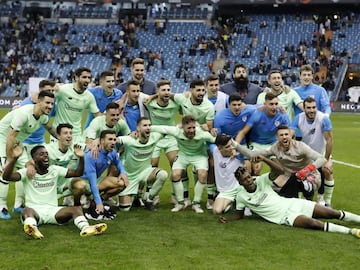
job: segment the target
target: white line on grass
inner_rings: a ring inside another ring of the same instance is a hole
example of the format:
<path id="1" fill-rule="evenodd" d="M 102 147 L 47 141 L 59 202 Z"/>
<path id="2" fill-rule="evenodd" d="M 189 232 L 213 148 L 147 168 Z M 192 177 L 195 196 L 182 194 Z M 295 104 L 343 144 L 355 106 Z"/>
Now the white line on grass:
<path id="1" fill-rule="evenodd" d="M 360 166 L 358 165 L 353 164 L 344 162 L 342 161 L 333 160 L 334 163 L 336 163 L 351 167 L 360 169 Z"/>

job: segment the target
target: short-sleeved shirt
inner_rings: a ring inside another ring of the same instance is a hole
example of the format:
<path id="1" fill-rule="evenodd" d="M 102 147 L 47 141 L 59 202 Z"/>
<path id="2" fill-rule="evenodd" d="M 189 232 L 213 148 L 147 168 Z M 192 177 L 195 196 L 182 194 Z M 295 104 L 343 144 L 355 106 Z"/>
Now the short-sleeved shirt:
<path id="1" fill-rule="evenodd" d="M 34 105 L 27 105 L 22 107 L 21 107 L 14 110 L 5 115 L 0 121 L 0 143 L 6 144 L 7 137 L 9 133 L 11 128 L 14 130 L 19 132 L 17 136 L 16 135 L 16 140 L 22 142 L 42 125 L 48 123 L 49 119 L 47 115 L 41 115 L 38 120 L 33 116 L 34 110 Z"/>
<path id="2" fill-rule="evenodd" d="M 216 115 L 223 110 L 227 108 L 228 108 L 228 102 L 229 96 L 226 94 L 222 92 L 218 91 L 217 94 L 217 96 L 209 98 L 207 94 L 204 96 L 214 105 L 215 115 Z"/>
<path id="3" fill-rule="evenodd" d="M 58 91 L 55 93 L 56 99 L 56 110 L 54 122 L 54 126 L 57 127 L 61 123 L 68 123 L 73 125 L 73 136 L 80 136 L 82 133 L 82 120 L 83 114 L 86 109 L 91 113 L 98 113 L 99 111 L 94 96 L 87 90 L 80 94 L 75 91 L 72 83 L 60 86 Z"/>
<path id="4" fill-rule="evenodd" d="M 284 91 L 279 95 L 277 97 L 279 105 L 285 108 L 286 112 L 291 120 L 292 119 L 293 119 L 295 115 L 294 108 L 296 106 L 300 103 L 302 102 L 302 100 L 298 93 L 292 89 L 289 89 L 291 90 L 287 93 Z M 265 102 L 265 98 L 266 92 L 261 92 L 263 93 L 260 93 L 257 99 L 257 104 L 264 104 Z"/>
<path id="5" fill-rule="evenodd" d="M 246 206 L 253 212 L 270 222 L 277 224 L 293 225 L 293 223 L 295 216 L 304 215 L 311 217 L 315 206 L 315 202 L 313 202 L 301 199 L 280 197 L 271 187 L 271 182 L 268 177 L 268 174 L 264 174 L 255 178 L 256 187 L 256 191 L 252 193 L 247 192 L 245 189 L 241 189 L 236 196 L 236 210 L 244 210 Z M 294 207 L 300 211 L 293 216 L 289 210 L 299 203 L 299 207 Z M 289 216 L 291 220 L 286 220 Z"/>
<path id="6" fill-rule="evenodd" d="M 106 111 L 106 106 L 111 102 L 115 102 L 121 99 L 123 92 L 117 88 L 113 89 L 113 91 L 111 95 L 107 96 L 105 92 L 102 87 L 98 87 L 94 88 L 91 88 L 87 90 L 95 97 L 96 104 L 100 112 L 103 113 Z M 84 128 L 87 128 L 94 117 L 91 113 L 88 113 Z"/>
<path id="7" fill-rule="evenodd" d="M 55 165 L 60 166 L 66 168 L 68 168 L 69 163 L 78 159 L 76 155 L 74 154 L 74 150 L 73 145 L 70 146 L 65 153 L 64 153 L 59 150 L 58 144 L 56 141 L 55 143 L 45 144 L 45 147 L 48 153 L 49 159 L 49 164 L 51 165 Z"/>
<path id="8" fill-rule="evenodd" d="M 234 173 L 238 168 L 244 164 L 239 160 L 235 158 L 231 157 L 223 157 L 219 150 L 216 146 L 213 151 L 214 163 L 214 168 L 216 187 L 219 192 L 225 192 L 239 187 L 239 183 L 235 177 Z"/>
<path id="9" fill-rule="evenodd" d="M 215 138 L 209 132 L 203 131 L 200 127 L 196 127 L 195 135 L 193 139 L 190 139 L 185 136 L 182 128 L 171 126 L 158 126 L 152 125 L 152 131 L 159 132 L 163 134 L 167 134 L 175 137 L 177 141 L 179 149 L 179 153 L 181 153 L 187 156 L 202 155 L 207 156 L 207 150 L 208 148 L 206 142 L 213 143 L 215 142 Z"/>
<path id="10" fill-rule="evenodd" d="M 175 117 L 176 113 L 178 113 L 180 107 L 178 103 L 172 100 L 169 100 L 169 102 L 167 106 L 160 106 L 157 102 L 156 100 L 151 100 L 148 104 L 144 104 L 148 112 L 149 117 L 151 121 L 152 125 L 175 125 Z"/>
<path id="11" fill-rule="evenodd" d="M 193 105 L 190 97 L 187 97 L 182 94 L 175 94 L 174 99 L 178 104 L 181 104 L 181 107 L 183 115 L 187 115 L 188 114 L 194 116 L 196 120 L 199 124 L 206 124 L 206 121 L 213 120 L 214 118 L 215 113 L 214 106 L 207 98 L 204 98 L 201 104 L 197 105 Z"/>
<path id="12" fill-rule="evenodd" d="M 163 136 L 162 134 L 155 132 L 151 132 L 148 142 L 144 144 L 140 142 L 138 138 L 134 138 L 131 136 L 122 136 L 117 138 L 119 142 L 125 146 L 125 150 L 121 157 L 124 163 L 124 166 L 128 174 L 129 181 L 130 180 L 150 166 L 151 168 L 151 160 L 153 151 L 157 143 Z"/>
<path id="13" fill-rule="evenodd" d="M 45 141 L 44 135 L 46 130 L 44 126 L 43 127 L 42 125 L 22 142 L 25 144 L 32 144 L 30 145 L 39 144 L 43 144 Z M 32 102 L 31 97 L 27 97 L 21 102 L 20 106 L 30 105 L 34 105 L 36 103 Z M 54 116 L 55 112 L 55 103 L 49 115 L 49 117 L 50 117 Z"/>
<path id="14" fill-rule="evenodd" d="M 57 193 L 57 182 L 60 177 L 65 177 L 69 169 L 54 165 L 50 165 L 47 173 L 42 175 L 36 174 L 30 181 L 26 175 L 26 167 L 17 171 L 21 176 L 21 180 L 24 184 L 25 202 L 27 207 L 35 208 L 38 206 L 58 206 Z"/>
<path id="15" fill-rule="evenodd" d="M 279 109 L 275 116 L 271 117 L 268 116 L 265 111 L 261 110 L 256 110 L 251 116 L 247 124 L 247 125 L 251 127 L 250 138 L 250 142 L 254 142 L 260 144 L 272 144 L 276 142 L 276 136 L 277 128 L 282 125 L 289 126 L 290 122 L 288 115 L 285 113 L 281 113 Z"/>
<path id="16" fill-rule="evenodd" d="M 313 149 L 322 154 L 325 154 L 326 148 L 326 141 L 323 133 L 332 130 L 332 125 L 329 117 L 325 114 L 317 110 L 314 121 L 308 121 L 304 112 L 297 115 L 290 126 L 294 130 L 298 129 L 301 133 L 303 143 L 304 141 L 308 145 Z"/>
<path id="17" fill-rule="evenodd" d="M 107 116 L 103 115 L 97 117 L 92 120 L 89 126 L 84 132 L 85 138 L 94 139 L 98 138 L 100 137 L 100 133 L 104 130 L 112 130 L 116 132 L 116 136 L 125 135 L 126 135 L 130 133 L 130 129 L 127 124 L 125 120 L 121 119 L 112 127 L 107 126 L 106 123 L 106 117 Z"/>
<path id="18" fill-rule="evenodd" d="M 226 109 L 218 113 L 215 117 L 214 122 L 214 126 L 217 130 L 218 134 L 220 134 L 224 133 L 231 136 L 235 139 L 239 131 L 242 130 L 247 123 L 253 113 L 255 112 L 256 108 L 254 105 L 246 105 L 245 109 L 242 110 L 238 116 L 237 114 L 237 116 L 232 113 L 230 109 Z M 245 139 L 244 137 L 241 143 L 243 144 L 245 143 Z"/>
<path id="19" fill-rule="evenodd" d="M 312 83 L 310 85 L 304 86 L 300 86 L 293 89 L 299 94 L 299 95 L 303 100 L 308 97 L 312 97 L 315 99 L 317 107 L 318 110 L 329 115 L 331 114 L 331 110 L 329 97 L 325 89 L 322 87 Z M 302 112 L 299 108 L 295 107 L 295 113 L 298 114 Z"/>

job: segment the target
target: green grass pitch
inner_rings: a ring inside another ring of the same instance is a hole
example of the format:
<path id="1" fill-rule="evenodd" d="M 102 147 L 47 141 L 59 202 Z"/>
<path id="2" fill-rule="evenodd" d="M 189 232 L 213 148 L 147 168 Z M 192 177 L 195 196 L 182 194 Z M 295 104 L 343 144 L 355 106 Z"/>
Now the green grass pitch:
<path id="1" fill-rule="evenodd" d="M 212 213 L 196 214 L 189 209 L 179 213 L 170 213 L 170 182 L 168 181 L 160 194 L 161 200 L 157 213 L 151 213 L 144 209 L 135 208 L 127 213 L 118 212 L 117 218 L 112 221 L 107 221 L 108 229 L 104 234 L 96 237 L 83 238 L 79 236 L 79 232 L 72 222 L 65 226 L 46 225 L 39 227 L 45 238 L 41 240 L 32 240 L 24 234 L 18 215 L 12 214 L 12 219 L 8 221 L 0 220 L 0 270 L 21 269 L 36 269 L 40 270 L 67 269 L 218 269 L 357 269 L 359 262 L 360 240 L 348 235 L 329 233 L 286 227 L 268 223 L 254 216 L 241 221 L 227 224 L 220 224 Z M 351 164 L 360 165 L 359 147 L 360 143 L 360 116 L 355 114 L 333 114 L 331 117 L 334 130 L 334 140 L 333 159 Z M 333 207 L 360 213 L 360 199 L 359 168 L 334 163 L 334 168 L 336 184 L 333 199 Z M 12 209 L 14 188 L 11 183 L 8 206 Z M 360 224 L 338 222 L 350 226 L 360 228 Z M 161 165 L 169 169 L 166 161 L 162 158 Z"/>

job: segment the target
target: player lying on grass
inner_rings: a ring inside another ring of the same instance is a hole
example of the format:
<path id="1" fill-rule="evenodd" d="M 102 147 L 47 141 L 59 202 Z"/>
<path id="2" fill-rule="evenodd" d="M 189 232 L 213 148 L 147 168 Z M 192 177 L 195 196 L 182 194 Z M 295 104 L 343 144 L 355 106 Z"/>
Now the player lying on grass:
<path id="1" fill-rule="evenodd" d="M 315 202 L 307 200 L 295 198 L 287 198 L 279 196 L 271 187 L 271 181 L 268 173 L 257 177 L 254 179 L 245 168 L 240 167 L 235 171 L 235 176 L 238 180 L 240 185 L 244 187 L 237 195 L 236 200 L 236 211 L 234 216 L 228 218 L 220 217 L 219 221 L 223 223 L 230 221 L 238 220 L 244 218 L 244 210 L 246 206 L 254 213 L 270 222 L 282 225 L 312 229 L 346 234 L 350 234 L 360 239 L 360 230 L 355 228 L 352 229 L 347 227 L 328 222 L 322 222 L 316 218 L 331 219 L 337 219 L 347 221 L 360 223 L 360 216 L 352 213 L 341 210 L 336 210 L 321 205 Z M 263 160 L 262 156 L 259 160 Z"/>
<path id="2" fill-rule="evenodd" d="M 77 169 L 73 170 L 54 165 L 49 165 L 49 160 L 48 153 L 44 146 L 40 145 L 34 147 L 31 151 L 31 156 L 35 164 L 36 174 L 31 180 L 26 175 L 26 167 L 14 172 L 14 166 L 17 160 L 22 154 L 24 150 L 17 142 L 14 146 L 11 153 L 8 157 L 6 165 L 3 172 L 3 178 L 9 181 L 23 181 L 26 205 L 22 214 L 21 218 L 24 225 L 24 232 L 36 239 L 40 239 L 44 237 L 42 233 L 38 230 L 37 225 L 44 224 L 63 224 L 67 222 L 72 218 L 74 219 L 74 224 L 81 230 L 80 235 L 85 236 L 101 234 L 107 229 L 107 225 L 103 223 L 90 226 L 83 213 L 81 206 L 59 207 L 57 199 L 57 182 L 60 177 L 78 177 L 82 175 L 84 168 L 84 154 L 81 148 L 75 148 L 75 153 L 79 158 L 79 165 Z"/>

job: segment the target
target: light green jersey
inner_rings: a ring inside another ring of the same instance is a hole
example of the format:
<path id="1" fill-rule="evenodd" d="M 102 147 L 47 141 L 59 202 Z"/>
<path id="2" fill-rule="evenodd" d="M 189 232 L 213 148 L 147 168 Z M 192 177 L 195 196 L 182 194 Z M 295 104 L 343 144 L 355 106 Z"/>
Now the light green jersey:
<path id="1" fill-rule="evenodd" d="M 298 93 L 292 89 L 289 89 L 291 90 L 287 93 L 284 91 L 279 95 L 277 97 L 279 105 L 280 106 L 284 107 L 290 119 L 292 119 L 295 117 L 294 106 L 297 106 L 300 102 L 301 104 L 302 100 Z M 267 92 L 263 92 L 258 95 L 257 102 L 257 104 L 264 104 L 265 102 L 265 96 Z"/>
<path id="2" fill-rule="evenodd" d="M 183 129 L 175 126 L 157 126 L 153 125 L 151 128 L 152 131 L 170 135 L 175 137 L 177 141 L 178 145 L 179 151 L 185 155 L 191 156 L 198 155 L 207 155 L 207 151 L 208 147 L 206 142 L 215 143 L 215 138 L 209 132 L 205 131 L 198 127 L 196 129 L 195 137 L 192 139 L 187 138 L 184 134 Z"/>
<path id="3" fill-rule="evenodd" d="M 144 144 L 139 141 L 139 139 L 128 136 L 121 136 L 117 138 L 117 141 L 125 146 L 125 150 L 121 157 L 124 166 L 129 178 L 135 177 L 149 167 L 151 167 L 151 162 L 152 154 L 156 144 L 163 136 L 161 133 L 151 132 L 148 142 Z"/>
<path id="4" fill-rule="evenodd" d="M 127 124 L 123 119 L 120 119 L 117 123 L 117 124 L 112 127 L 107 126 L 105 121 L 106 117 L 107 116 L 103 115 L 97 117 L 92 120 L 89 126 L 84 132 L 85 139 L 86 138 L 93 139 L 100 138 L 100 133 L 104 130 L 112 130 L 116 132 L 117 136 L 124 135 L 122 136 L 127 135 L 130 133 L 130 129 Z"/>
<path id="5" fill-rule="evenodd" d="M 56 101 L 56 105 L 54 123 L 54 127 L 56 127 L 62 123 L 68 123 L 73 125 L 73 136 L 79 136 L 82 132 L 82 120 L 83 114 L 86 109 L 91 113 L 95 113 L 99 112 L 96 103 L 94 96 L 87 90 L 80 94 L 76 92 L 73 88 L 73 84 L 71 83 L 69 84 L 65 84 L 59 87 L 59 90 L 55 93 Z"/>
<path id="6" fill-rule="evenodd" d="M 54 143 L 46 144 L 45 147 L 48 152 L 49 160 L 49 165 L 53 165 L 62 166 L 60 167 L 68 168 L 69 163 L 72 161 L 77 162 L 78 158 L 74 153 L 74 149 L 72 145 L 68 148 L 68 150 L 64 153 L 59 150 L 58 143 L 56 142 Z"/>
<path id="7" fill-rule="evenodd" d="M 3 117 L 0 122 L 0 143 L 6 144 L 7 137 L 9 133 L 11 128 L 20 133 L 16 136 L 16 140 L 21 142 L 29 136 L 35 131 L 43 124 L 46 124 L 49 120 L 48 115 L 41 115 L 38 120 L 33 116 L 34 106 L 36 105 L 27 105 L 18 108 L 10 112 Z"/>
<path id="8" fill-rule="evenodd" d="M 176 103 L 181 104 L 182 114 L 185 115 L 189 114 L 194 116 L 196 120 L 199 124 L 206 124 L 206 121 L 210 120 L 214 120 L 214 118 L 215 112 L 213 103 L 208 100 L 207 98 L 204 98 L 202 103 L 198 105 L 193 105 L 191 101 L 190 97 L 186 97 L 182 94 L 174 94 L 174 99 Z"/>
<path id="9" fill-rule="evenodd" d="M 244 188 L 240 190 L 236 197 L 236 210 L 244 210 L 246 206 L 252 211 L 268 221 L 278 224 L 282 224 L 283 217 L 286 216 L 289 206 L 289 198 L 282 197 L 273 190 L 271 186 L 271 181 L 268 177 L 268 173 L 267 173 L 257 177 L 255 181 L 256 187 L 256 191 L 252 193 L 247 192 Z"/>
<path id="10" fill-rule="evenodd" d="M 172 100 L 169 100 L 169 104 L 168 105 L 164 107 L 159 105 L 156 100 L 151 100 L 148 104 L 144 104 L 148 112 L 149 117 L 151 121 L 152 125 L 166 125 L 173 126 L 175 125 L 175 121 L 174 121 L 176 113 L 179 111 L 179 107 L 180 107 L 177 103 Z"/>
<path id="11" fill-rule="evenodd" d="M 35 208 L 38 206 L 58 206 L 57 191 L 57 182 L 60 177 L 65 177 L 69 169 L 54 165 L 50 165 L 47 173 L 43 175 L 37 174 L 33 178 L 29 180 L 26 175 L 26 168 L 21 169 L 17 171 L 21 176 L 21 180 L 24 186 L 25 199 L 27 207 Z"/>

